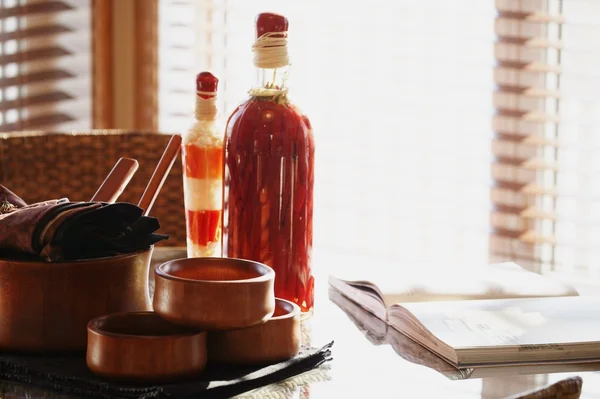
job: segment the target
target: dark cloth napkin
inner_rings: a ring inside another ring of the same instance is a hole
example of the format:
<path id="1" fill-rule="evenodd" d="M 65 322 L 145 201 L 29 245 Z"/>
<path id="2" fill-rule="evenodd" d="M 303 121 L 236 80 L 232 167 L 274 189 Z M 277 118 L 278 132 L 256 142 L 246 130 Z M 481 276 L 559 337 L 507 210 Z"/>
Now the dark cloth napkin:
<path id="1" fill-rule="evenodd" d="M 49 357 L 13 355 L 4 354 L 0 355 L 0 379 L 20 383 L 28 384 L 44 389 L 48 389 L 79 396 L 89 396 L 108 399 L 120 398 L 127 399 L 174 398 L 226 398 L 298 375 L 318 367 L 331 359 L 331 342 L 323 347 L 308 349 L 290 360 L 263 367 L 234 367 L 222 365 L 211 365 L 201 374 L 197 378 L 178 383 L 159 385 L 130 385 L 109 382 L 93 375 L 87 368 L 84 356 L 71 356 Z"/>
<path id="2" fill-rule="evenodd" d="M 160 227 L 159 221 L 155 218 L 143 216 L 143 210 L 135 205 L 128 203 L 72 202 L 65 198 L 51 200 L 27 205 L 22 199 L 5 187 L 0 184 L 0 257 L 33 256 L 49 262 L 98 258 L 128 253 L 147 248 L 169 237 L 165 235 L 155 233 Z"/>

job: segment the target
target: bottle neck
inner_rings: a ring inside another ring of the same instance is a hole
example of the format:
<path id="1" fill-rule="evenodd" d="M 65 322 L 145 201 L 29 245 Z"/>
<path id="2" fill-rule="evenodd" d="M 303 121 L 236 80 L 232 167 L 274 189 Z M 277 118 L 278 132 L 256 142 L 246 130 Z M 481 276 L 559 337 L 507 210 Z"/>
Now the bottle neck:
<path id="1" fill-rule="evenodd" d="M 275 69 L 269 68 L 256 68 L 256 79 L 255 88 L 264 89 L 266 88 L 271 89 L 275 89 L 282 90 L 287 89 L 289 69 L 289 65 Z"/>
<path id="2" fill-rule="evenodd" d="M 218 117 L 218 109 L 216 103 L 217 99 L 215 95 L 211 96 L 197 94 L 196 96 L 195 117 L 197 121 L 215 121 Z"/>

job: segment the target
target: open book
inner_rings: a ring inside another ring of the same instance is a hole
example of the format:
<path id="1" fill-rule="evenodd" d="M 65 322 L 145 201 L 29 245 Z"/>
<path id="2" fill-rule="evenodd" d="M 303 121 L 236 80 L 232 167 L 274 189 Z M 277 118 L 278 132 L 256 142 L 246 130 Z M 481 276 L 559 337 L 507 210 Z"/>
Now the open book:
<path id="1" fill-rule="evenodd" d="M 600 297 L 580 297 L 573 288 L 537 274 L 528 272 L 512 262 L 484 267 L 459 277 L 429 272 L 405 281 L 393 291 L 383 290 L 372 282 L 360 281 L 345 281 L 330 276 L 330 284 L 341 292 L 408 337 L 434 352 L 456 366 L 480 366 L 500 364 L 535 363 L 554 361 L 600 359 Z"/>
<path id="2" fill-rule="evenodd" d="M 388 324 L 367 311 L 358 304 L 347 298 L 335 288 L 331 287 L 328 294 L 330 300 L 340 308 L 373 345 L 390 345 L 399 356 L 412 363 L 430 368 L 452 380 L 472 379 L 490 377 L 511 376 L 533 374 L 560 373 L 587 371 L 600 371 L 600 361 L 596 360 L 565 362 L 551 362 L 531 364 L 511 365 L 500 365 L 481 367 L 456 367 L 441 357 L 401 333 L 394 328 L 388 328 Z"/>
<path id="3" fill-rule="evenodd" d="M 443 301 L 543 297 L 566 296 L 575 296 L 579 293 L 570 286 L 541 275 L 526 270 L 513 262 L 506 262 L 466 270 L 458 273 L 450 268 L 442 269 L 433 269 L 423 268 L 412 270 L 409 276 L 403 274 L 400 282 L 396 279 L 382 278 L 376 283 L 369 281 L 350 280 L 329 276 L 329 284 L 383 320 L 387 320 L 387 309 L 396 303 L 435 301 Z"/>

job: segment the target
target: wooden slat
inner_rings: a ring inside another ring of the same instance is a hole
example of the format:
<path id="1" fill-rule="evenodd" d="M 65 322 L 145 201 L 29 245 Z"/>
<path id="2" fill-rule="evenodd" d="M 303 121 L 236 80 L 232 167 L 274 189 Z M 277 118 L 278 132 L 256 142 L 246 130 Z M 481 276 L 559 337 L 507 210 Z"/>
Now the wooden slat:
<path id="1" fill-rule="evenodd" d="M 29 50 L 17 52 L 12 54 L 0 55 L 0 65 L 3 65 L 11 63 L 22 63 L 42 60 L 49 59 L 53 59 L 71 55 L 73 54 L 63 47 L 54 46 L 48 47 Z"/>
<path id="2" fill-rule="evenodd" d="M 105 129 L 114 127 L 113 99 L 114 94 L 113 61 L 113 31 L 112 27 L 113 23 L 112 1 L 98 0 L 92 0 L 92 46 L 93 56 L 92 71 L 93 79 L 92 92 L 93 104 L 92 108 L 93 116 L 93 127 L 97 129 Z"/>
<path id="3" fill-rule="evenodd" d="M 509 85 L 498 83 L 495 90 L 496 93 L 506 93 L 517 94 L 529 97 L 540 98 L 551 98 L 560 99 L 560 92 L 556 90 L 551 90 L 541 87 L 532 87 L 517 85 Z"/>
<path id="4" fill-rule="evenodd" d="M 175 66 L 168 69 L 170 72 L 181 73 L 188 73 L 193 72 L 191 69 L 183 67 L 179 67 Z"/>
<path id="5" fill-rule="evenodd" d="M 558 123 L 560 120 L 558 115 L 535 111 L 523 111 L 514 109 L 506 108 L 495 108 L 498 115 L 510 117 L 520 119 L 524 121 L 530 122 L 543 123 Z"/>
<path id="6" fill-rule="evenodd" d="M 530 159 L 523 163 L 522 167 L 526 169 L 530 169 L 542 171 L 548 170 L 557 172 L 560 169 L 556 163 L 546 161 L 542 159 L 532 158 L 534 159 Z"/>
<path id="7" fill-rule="evenodd" d="M 518 231 L 514 230 L 504 229 L 499 227 L 495 227 L 491 230 L 491 234 L 498 237 L 505 238 L 516 239 L 520 239 L 521 235 L 525 233 L 527 231 L 521 230 Z"/>
<path id="8" fill-rule="evenodd" d="M 550 65 L 543 62 L 526 62 L 510 60 L 501 59 L 497 58 L 497 66 L 507 68 L 532 72 L 552 73 L 561 74 L 563 69 L 558 66 L 554 65 Z"/>
<path id="9" fill-rule="evenodd" d="M 547 146 L 557 148 L 562 146 L 559 140 L 547 138 L 543 136 L 535 135 L 529 135 L 515 134 L 500 132 L 495 132 L 495 140 L 505 142 L 516 143 L 524 145 L 539 147 L 543 147 Z"/>
<path id="10" fill-rule="evenodd" d="M 531 183 L 523 186 L 520 190 L 525 194 L 534 195 L 538 195 L 557 196 L 559 191 L 554 187 L 545 187 L 535 183 Z"/>
<path id="11" fill-rule="evenodd" d="M 171 117 L 184 118 L 189 118 L 189 114 L 181 112 L 172 112 L 168 114 L 170 118 Z"/>
<path id="12" fill-rule="evenodd" d="M 174 50 L 181 50 L 188 51 L 193 49 L 193 47 L 189 45 L 179 44 L 171 44 L 173 45 L 169 45 L 168 48 Z"/>
<path id="13" fill-rule="evenodd" d="M 547 138 L 542 136 L 534 135 L 530 135 L 525 138 L 522 142 L 522 144 L 539 147 L 549 147 L 558 148 L 562 146 L 559 140 Z"/>
<path id="14" fill-rule="evenodd" d="M 494 187 L 532 197 L 543 196 L 555 197 L 559 197 L 558 190 L 554 187 L 545 187 L 533 182 L 531 183 L 523 183 L 518 181 L 512 180 L 507 180 L 495 179 L 492 187 Z M 559 196 L 569 197 L 574 195 L 562 194 Z"/>
<path id="15" fill-rule="evenodd" d="M 528 230 L 519 236 L 520 240 L 526 243 L 540 245 L 538 244 L 543 244 L 556 245 L 557 241 L 554 236 L 546 236 L 538 233 L 532 230 Z"/>
<path id="16" fill-rule="evenodd" d="M 494 163 L 498 164 L 509 165 L 517 167 L 522 167 L 524 164 L 528 159 L 528 158 L 511 157 L 505 156 L 496 155 L 494 159 Z"/>
<path id="17" fill-rule="evenodd" d="M 563 24 L 566 20 L 560 15 L 550 14 L 543 12 L 530 12 L 515 10 L 497 9 L 497 16 L 503 18 L 511 19 L 520 20 L 531 22 L 546 23 L 550 23 Z"/>
<path id="18" fill-rule="evenodd" d="M 168 91 L 168 93 L 178 95 L 186 95 L 193 94 L 193 91 L 188 90 L 180 89 L 175 88 Z"/>
<path id="19" fill-rule="evenodd" d="M 539 209 L 535 207 L 530 207 L 521 211 L 520 216 L 526 219 L 541 220 L 546 220 L 557 221 L 557 217 L 555 213 L 551 212 L 546 212 Z"/>
<path id="20" fill-rule="evenodd" d="M 186 23 L 174 22 L 173 22 L 166 24 L 171 28 L 190 28 L 190 24 Z"/>
<path id="21" fill-rule="evenodd" d="M 144 105 L 134 107 L 135 112 L 134 121 L 135 128 L 146 130 L 154 130 L 158 129 L 158 54 L 157 50 L 158 46 L 158 0 L 136 0 L 134 4 L 135 8 L 135 15 L 134 46 L 136 66 L 135 83 L 135 100 Z"/>
<path id="22" fill-rule="evenodd" d="M 4 88 L 17 85 L 31 84 L 35 83 L 58 80 L 66 79 L 75 77 L 75 75 L 67 71 L 62 70 L 58 69 L 52 70 L 47 70 L 20 75 L 14 77 L 6 78 L 0 78 L 0 88 Z"/>
<path id="23" fill-rule="evenodd" d="M 523 190 L 526 185 L 526 184 L 521 183 L 513 181 L 509 181 L 496 179 L 493 184 L 492 187 L 494 187 L 498 188 L 515 192 L 519 192 Z"/>
<path id="24" fill-rule="evenodd" d="M 498 43 L 518 45 L 527 48 L 558 49 L 562 49 L 564 46 L 561 41 L 552 41 L 542 38 L 537 38 L 513 36 L 506 36 L 498 35 L 497 42 Z"/>
<path id="25" fill-rule="evenodd" d="M 528 208 L 525 207 L 511 206 L 499 203 L 498 204 L 497 202 L 493 204 L 492 210 L 501 213 L 506 214 L 519 215 Z"/>
<path id="26" fill-rule="evenodd" d="M 39 130 L 62 123 L 71 122 L 77 119 L 64 113 L 57 113 L 53 114 L 43 115 L 27 119 L 13 123 L 5 124 L 0 124 L 0 131 L 6 132 L 28 130 Z"/>
<path id="27" fill-rule="evenodd" d="M 56 103 L 63 101 L 70 100 L 76 98 L 67 93 L 60 91 L 53 91 L 55 92 L 46 93 L 38 95 L 30 96 L 14 100 L 5 100 L 0 103 L 0 111 L 6 111 L 12 109 L 24 108 L 34 106 Z"/>
<path id="28" fill-rule="evenodd" d="M 11 40 L 25 39 L 29 39 L 41 37 L 50 35 L 54 35 L 73 32 L 74 30 L 67 26 L 56 24 L 57 25 L 52 25 L 33 27 L 21 29 L 10 32 L 0 32 L 0 42 Z"/>
<path id="29" fill-rule="evenodd" d="M 502 156 L 496 156 L 494 162 L 496 164 L 508 165 L 525 169 L 543 171 L 543 170 L 558 171 L 558 166 L 557 164 L 534 158 L 533 159 L 525 158 Z"/>
<path id="30" fill-rule="evenodd" d="M 31 16 L 37 14 L 54 13 L 67 11 L 75 9 L 74 7 L 69 4 L 62 1 L 47 0 L 43 2 L 26 4 L 8 8 L 0 8 L 0 18 Z"/>

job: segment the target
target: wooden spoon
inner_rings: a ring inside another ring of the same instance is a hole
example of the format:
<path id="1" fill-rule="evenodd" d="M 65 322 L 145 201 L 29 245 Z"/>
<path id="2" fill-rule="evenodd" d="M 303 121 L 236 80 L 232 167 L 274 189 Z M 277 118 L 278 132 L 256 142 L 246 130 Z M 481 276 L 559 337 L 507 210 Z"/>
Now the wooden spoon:
<path id="1" fill-rule="evenodd" d="M 101 202 L 114 203 L 121 194 L 139 167 L 138 161 L 128 158 L 120 158 L 99 188 L 90 201 L 94 202 L 96 201 Z"/>
<path id="2" fill-rule="evenodd" d="M 138 206 L 144 210 L 144 216 L 148 216 L 162 186 L 181 148 L 182 137 L 178 135 L 173 135 L 166 148 L 147 186 L 139 201 Z"/>

